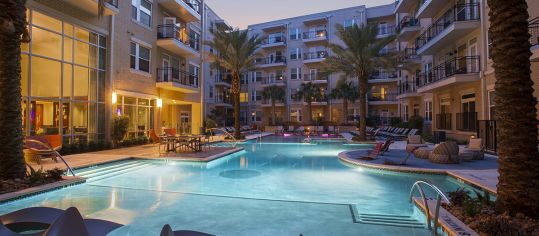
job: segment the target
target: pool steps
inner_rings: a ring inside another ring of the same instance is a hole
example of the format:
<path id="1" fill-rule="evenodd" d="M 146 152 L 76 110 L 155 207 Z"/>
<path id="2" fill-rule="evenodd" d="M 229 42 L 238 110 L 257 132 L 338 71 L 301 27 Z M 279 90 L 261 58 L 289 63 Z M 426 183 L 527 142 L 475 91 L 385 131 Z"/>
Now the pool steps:
<path id="1" fill-rule="evenodd" d="M 398 215 L 376 214 L 359 214 L 357 220 L 359 223 L 372 224 L 390 226 L 404 227 L 411 228 L 426 228 L 426 225 L 421 221 L 412 216 L 402 215 Z"/>
<path id="2" fill-rule="evenodd" d="M 77 173 L 78 176 L 82 177 L 87 178 L 87 182 L 99 180 L 109 177 L 115 176 L 121 174 L 139 169 L 150 165 L 149 163 L 142 161 L 132 161 L 128 162 L 120 163 L 113 165 L 105 167 L 98 167 L 88 170 Z"/>

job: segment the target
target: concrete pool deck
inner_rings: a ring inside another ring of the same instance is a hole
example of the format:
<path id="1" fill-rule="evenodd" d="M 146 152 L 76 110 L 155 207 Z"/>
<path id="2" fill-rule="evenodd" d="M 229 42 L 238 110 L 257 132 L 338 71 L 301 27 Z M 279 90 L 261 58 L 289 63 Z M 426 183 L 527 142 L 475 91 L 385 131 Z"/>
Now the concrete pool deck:
<path id="1" fill-rule="evenodd" d="M 348 164 L 370 168 L 402 172 L 424 173 L 431 174 L 446 174 L 469 184 L 475 185 L 492 193 L 496 194 L 498 179 L 498 168 L 497 157 L 486 154 L 484 160 L 466 162 L 462 162 L 458 164 L 439 164 L 433 163 L 428 160 L 416 158 L 412 155 L 408 160 L 405 165 L 397 165 L 405 159 L 407 154 L 405 150 L 406 141 L 399 141 L 391 145 L 389 151 L 375 160 L 369 161 L 356 159 L 367 152 L 367 150 L 346 151 L 338 154 L 340 160 Z M 387 161 L 398 164 L 393 165 L 383 164 Z"/>

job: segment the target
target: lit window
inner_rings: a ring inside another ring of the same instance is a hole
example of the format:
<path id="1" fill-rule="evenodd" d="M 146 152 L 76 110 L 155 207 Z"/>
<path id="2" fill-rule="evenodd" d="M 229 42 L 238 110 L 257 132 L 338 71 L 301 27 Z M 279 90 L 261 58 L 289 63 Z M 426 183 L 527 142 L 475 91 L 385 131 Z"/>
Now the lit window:
<path id="1" fill-rule="evenodd" d="M 433 106 L 432 101 L 426 101 L 425 104 L 425 121 L 432 121 L 432 108 Z"/>
<path id="2" fill-rule="evenodd" d="M 249 100 L 249 93 L 245 93 L 247 92 L 243 93 L 240 93 L 240 103 L 247 103 Z"/>

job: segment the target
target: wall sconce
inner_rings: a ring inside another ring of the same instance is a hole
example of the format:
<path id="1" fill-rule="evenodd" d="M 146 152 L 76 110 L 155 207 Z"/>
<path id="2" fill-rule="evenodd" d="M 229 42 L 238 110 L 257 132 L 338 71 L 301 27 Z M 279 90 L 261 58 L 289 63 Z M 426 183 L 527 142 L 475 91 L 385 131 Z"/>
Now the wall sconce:
<path id="1" fill-rule="evenodd" d="M 161 100 L 159 97 L 156 101 L 156 106 L 159 108 L 161 108 L 163 104 L 162 98 Z"/>
<path id="2" fill-rule="evenodd" d="M 257 114 L 254 112 L 252 112 L 251 115 L 254 116 Z"/>
<path id="3" fill-rule="evenodd" d="M 113 92 L 112 95 L 111 99 L 112 97 L 112 104 L 116 104 L 117 102 L 117 93 Z"/>

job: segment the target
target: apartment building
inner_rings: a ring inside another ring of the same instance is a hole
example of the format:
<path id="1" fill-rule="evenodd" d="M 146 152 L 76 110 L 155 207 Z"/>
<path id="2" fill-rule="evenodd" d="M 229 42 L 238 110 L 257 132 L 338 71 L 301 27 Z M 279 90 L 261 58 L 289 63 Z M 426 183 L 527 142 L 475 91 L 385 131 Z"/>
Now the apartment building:
<path id="1" fill-rule="evenodd" d="M 399 78 L 399 114 L 405 120 L 411 116 L 418 114 L 424 118 L 428 128 L 434 131 L 442 131 L 449 137 L 464 140 L 470 136 L 480 134 L 487 140 L 487 145 L 495 145 L 495 132 L 494 89 L 495 77 L 489 52 L 488 28 L 490 24 L 488 18 L 489 9 L 485 0 L 467 0 L 445 1 L 429 0 L 423 1 L 401 0 L 395 3 L 395 14 L 399 29 L 397 36 L 398 49 L 400 53 L 399 61 L 402 69 Z M 530 29 L 533 55 L 531 59 L 533 72 L 532 77 L 537 85 L 539 81 L 538 52 L 537 47 L 539 6 L 537 1 L 528 1 L 530 17 Z"/>
<path id="2" fill-rule="evenodd" d="M 159 132 L 164 128 L 176 128 L 179 133 L 199 133 L 203 116 L 202 91 L 204 80 L 209 80 L 208 63 L 203 60 L 202 36 L 208 36 L 210 26 L 224 22 L 207 5 L 203 8 L 199 0 L 136 0 L 128 1 L 106 0 L 104 17 L 98 17 L 97 0 L 29 0 L 27 4 L 31 43 L 22 45 L 22 78 L 24 135 L 61 134 L 65 141 L 78 141 L 107 139 L 110 135 L 111 118 L 120 114 L 130 117 L 129 137 L 144 136 L 151 128 Z M 204 12 L 211 20 L 201 25 Z"/>
<path id="3" fill-rule="evenodd" d="M 370 23 L 379 25 L 379 38 L 386 37 L 393 34 L 395 19 L 393 15 L 394 4 L 371 8 L 361 6 L 295 17 L 257 24 L 248 26 L 248 30 L 251 35 L 258 35 L 264 39 L 260 52 L 265 56 L 257 61 L 257 69 L 242 77 L 242 91 L 241 98 L 242 104 L 241 121 L 245 123 L 253 123 L 262 126 L 270 124 L 273 111 L 271 100 L 264 98 L 263 93 L 264 89 L 270 86 L 281 86 L 286 92 L 286 98 L 276 103 L 275 115 L 277 123 L 288 122 L 302 124 L 325 122 L 329 121 L 339 124 L 349 121 L 354 122 L 359 118 L 359 107 L 355 104 L 349 104 L 349 117 L 343 117 L 343 101 L 328 99 L 327 95 L 335 86 L 341 76 L 337 73 L 326 76 L 321 75 L 322 64 L 331 53 L 326 47 L 327 43 L 343 44 L 337 36 L 335 25 L 340 24 L 345 27 Z M 372 86 L 369 96 L 369 109 L 371 114 L 384 117 L 386 122 L 389 117 L 398 115 L 398 109 L 396 97 L 397 91 L 397 77 L 395 70 L 380 69 L 371 75 L 370 85 Z M 321 95 L 311 102 L 312 108 L 310 115 L 308 105 L 305 99 L 298 99 L 297 94 L 302 84 L 311 83 L 317 87 Z M 389 52 L 395 49 L 395 44 L 390 44 L 380 53 Z M 353 82 L 357 84 L 356 80 L 349 78 Z"/>

